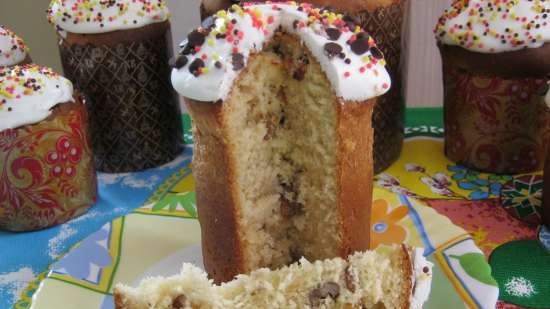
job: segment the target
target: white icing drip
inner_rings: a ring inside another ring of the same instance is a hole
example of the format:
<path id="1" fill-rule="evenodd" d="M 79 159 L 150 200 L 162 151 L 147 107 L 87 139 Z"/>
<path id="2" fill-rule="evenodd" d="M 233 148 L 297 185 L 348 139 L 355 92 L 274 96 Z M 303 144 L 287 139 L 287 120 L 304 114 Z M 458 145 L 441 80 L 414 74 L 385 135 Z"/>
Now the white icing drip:
<path id="1" fill-rule="evenodd" d="M 550 0 L 511 0 L 505 3 L 495 4 L 495 0 L 470 0 L 466 5 L 464 0 L 455 0 L 454 7 L 444 14 L 436 28 L 436 33 L 438 40 L 447 45 L 457 45 L 472 51 L 487 53 L 497 53 L 518 50 L 525 48 L 537 48 L 550 41 Z M 479 11 L 480 6 L 483 10 L 483 17 Z M 489 3 L 495 10 L 489 10 Z M 528 23 L 532 25 L 531 29 L 527 29 Z M 469 22 L 472 29 L 467 28 Z M 461 9 L 459 5 L 465 5 Z M 472 39 L 476 36 L 477 40 Z"/>
<path id="2" fill-rule="evenodd" d="M 423 304 L 428 300 L 430 293 L 431 289 L 431 285 L 433 274 L 433 264 L 426 259 L 423 255 L 424 249 L 420 248 L 415 248 L 413 254 L 413 270 L 414 282 L 415 286 L 414 288 L 414 292 L 411 298 L 411 309 L 422 309 Z M 426 268 L 430 271 L 424 272 L 424 268 Z"/>
<path id="3" fill-rule="evenodd" d="M 22 40 L 11 31 L 0 25 L 0 66 L 10 66 L 15 65 L 22 62 L 26 58 L 27 54 L 27 48 L 24 44 Z"/>
<path id="4" fill-rule="evenodd" d="M 335 90 L 337 95 L 345 100 L 362 101 L 384 94 L 390 88 L 391 80 L 382 60 L 375 63 L 368 69 L 364 67 L 364 73 L 360 73 L 359 69 L 366 65 L 364 59 L 373 54 L 369 51 L 361 55 L 355 54 L 346 42 L 352 37 L 353 32 L 342 32 L 340 38 L 336 41 L 329 40 L 325 34 L 324 27 L 319 21 L 315 21 L 311 26 L 293 28 L 296 21 L 307 23 L 309 14 L 297 10 L 296 5 L 280 3 L 276 5 L 280 10 L 273 9 L 274 4 L 250 5 L 245 8 L 256 9 L 261 13 L 265 28 L 260 29 L 253 26 L 253 20 L 250 14 L 227 13 L 227 18 L 236 20 L 235 28 L 245 33 L 237 46 L 239 51 L 244 57 L 245 66 L 250 55 L 261 51 L 265 43 L 271 39 L 279 26 L 288 33 L 297 35 L 310 50 L 319 62 L 322 68 L 327 75 Z M 194 55 L 189 55 L 187 64 L 181 68 L 172 70 L 172 82 L 174 87 L 181 95 L 195 100 L 208 102 L 227 99 L 233 83 L 239 72 L 233 70 L 232 61 L 232 50 L 236 46 L 226 40 L 216 39 L 214 34 L 210 33 L 207 37 L 199 52 Z M 349 64 L 337 56 L 330 58 L 325 55 L 324 45 L 329 42 L 339 43 L 350 62 Z M 190 72 L 189 67 L 191 63 L 203 55 L 209 56 L 204 63 L 208 73 L 195 76 Z M 224 26 L 224 19 L 218 18 L 213 32 L 221 30 Z M 216 60 L 222 64 L 222 68 L 215 68 Z M 272 16 L 272 24 L 265 22 Z"/>
<path id="5" fill-rule="evenodd" d="M 104 33 L 118 30 L 122 30 L 138 28 L 155 23 L 166 21 L 171 16 L 164 0 L 123 0 L 111 1 L 97 0 L 52 0 L 48 12 L 48 18 L 50 22 L 58 27 L 58 31 L 84 34 L 89 33 Z M 98 13 L 101 13 L 101 21 L 98 17 Z M 77 23 L 74 22 L 77 17 Z M 73 6 L 77 9 L 73 10 Z"/>
<path id="6" fill-rule="evenodd" d="M 17 66 L 9 68 L 0 69 L 0 131 L 8 129 L 13 129 L 22 126 L 37 123 L 47 118 L 51 113 L 51 109 L 59 104 L 73 101 L 73 85 L 69 80 L 50 71 L 49 69 L 40 67 L 35 65 L 29 66 Z M 21 82 L 15 84 L 12 80 L 16 77 L 23 82 L 35 79 L 34 85 L 40 86 L 40 89 L 36 91 L 23 86 Z"/>

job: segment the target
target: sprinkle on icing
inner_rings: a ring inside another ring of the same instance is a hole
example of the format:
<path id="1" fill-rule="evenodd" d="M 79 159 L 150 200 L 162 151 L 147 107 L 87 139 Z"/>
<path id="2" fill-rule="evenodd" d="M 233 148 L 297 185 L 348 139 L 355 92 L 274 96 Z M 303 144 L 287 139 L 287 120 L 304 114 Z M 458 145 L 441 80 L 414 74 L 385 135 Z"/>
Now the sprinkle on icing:
<path id="1" fill-rule="evenodd" d="M 518 50 L 524 48 L 538 48 L 550 40 L 550 0 L 454 0 L 450 9 L 446 10 L 436 26 L 435 32 L 436 36 L 443 44 L 456 45 L 472 51 L 488 53 L 495 53 Z"/>
<path id="2" fill-rule="evenodd" d="M 170 15 L 168 8 L 164 0 L 52 0 L 47 11 L 48 19 L 51 24 L 55 25 L 60 33 L 67 31 L 74 33 L 101 33 L 142 27 L 154 23 L 166 21 Z"/>
<path id="3" fill-rule="evenodd" d="M 0 26 L 0 66 L 10 66 L 15 65 L 21 62 L 25 59 L 27 55 L 28 49 L 23 40 L 10 30 L 1 25 Z"/>
<path id="4" fill-rule="evenodd" d="M 385 68 L 385 61 L 373 38 L 356 24 L 352 18 L 304 3 L 299 5 L 291 1 L 274 3 L 234 5 L 227 11 L 220 11 L 205 21 L 201 27 L 191 32 L 185 42 L 181 44 L 182 49 L 174 64 L 172 75 L 172 82 L 175 88 L 181 95 L 195 100 L 209 102 L 227 98 L 233 82 L 239 73 L 245 66 L 251 54 L 258 53 L 281 27 L 285 32 L 298 36 L 316 58 L 331 82 L 338 96 L 346 100 L 363 101 L 380 95 L 388 91 L 391 85 L 390 78 Z"/>
<path id="5" fill-rule="evenodd" d="M 51 113 L 51 109 L 56 105 L 73 101 L 73 87 L 70 81 L 54 72 L 51 69 L 33 64 L 28 65 L 8 67 L 0 67 L 0 131 L 16 128 L 25 125 L 37 123 L 47 118 Z"/>

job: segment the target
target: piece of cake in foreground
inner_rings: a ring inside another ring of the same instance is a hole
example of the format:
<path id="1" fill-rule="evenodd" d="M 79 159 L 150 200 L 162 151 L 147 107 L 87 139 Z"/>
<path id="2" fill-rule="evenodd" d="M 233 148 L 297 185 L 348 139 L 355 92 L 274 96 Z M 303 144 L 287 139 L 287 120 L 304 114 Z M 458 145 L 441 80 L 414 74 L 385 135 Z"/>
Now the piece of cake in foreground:
<path id="1" fill-rule="evenodd" d="M 114 296 L 117 309 L 166 309 L 269 308 L 340 308 L 344 309 L 395 308 L 409 308 L 420 309 L 429 296 L 432 274 L 432 264 L 422 256 L 423 249 L 413 249 L 403 246 L 383 247 L 375 251 L 359 252 L 349 256 L 347 260 L 338 258 L 311 263 L 304 259 L 297 263 L 272 271 L 265 268 L 254 271 L 249 275 L 239 275 L 232 281 L 219 285 L 214 285 L 204 272 L 191 264 L 185 264 L 180 274 L 166 278 L 157 277 L 145 279 L 137 289 L 118 284 Z"/>

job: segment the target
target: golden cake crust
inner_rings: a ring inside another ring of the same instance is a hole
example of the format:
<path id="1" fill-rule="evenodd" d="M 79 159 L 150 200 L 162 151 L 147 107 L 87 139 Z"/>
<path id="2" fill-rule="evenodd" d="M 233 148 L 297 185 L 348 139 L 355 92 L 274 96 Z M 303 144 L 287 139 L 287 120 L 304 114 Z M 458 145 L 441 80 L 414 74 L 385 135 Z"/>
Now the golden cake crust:
<path id="1" fill-rule="evenodd" d="M 246 273 L 242 241 L 238 231 L 236 207 L 237 195 L 228 145 L 228 137 L 224 135 L 223 110 L 223 102 L 207 103 L 186 99 L 186 104 L 194 122 L 195 146 L 193 169 L 196 180 L 197 202 L 202 235 L 204 265 L 208 273 L 215 282 L 225 282 L 231 280 L 236 274 Z M 369 249 L 370 202 L 372 198 L 372 137 L 371 116 L 377 99 L 371 99 L 365 102 L 337 102 L 338 122 L 337 130 L 338 142 L 338 173 L 337 178 L 340 184 L 339 198 L 342 239 L 340 246 L 340 256 L 345 257 L 354 252 Z"/>
<path id="2" fill-rule="evenodd" d="M 196 181 L 196 192 L 200 225 L 201 225 L 203 259 L 205 268 L 211 277 L 217 282 L 223 282 L 231 280 L 236 275 L 242 272 L 244 268 L 242 248 L 237 229 L 235 199 L 236 194 L 232 168 L 230 161 L 227 140 L 223 127 L 222 102 L 212 103 L 207 103 L 186 99 L 186 103 L 194 123 L 194 131 L 195 145 L 193 161 L 193 171 Z"/>

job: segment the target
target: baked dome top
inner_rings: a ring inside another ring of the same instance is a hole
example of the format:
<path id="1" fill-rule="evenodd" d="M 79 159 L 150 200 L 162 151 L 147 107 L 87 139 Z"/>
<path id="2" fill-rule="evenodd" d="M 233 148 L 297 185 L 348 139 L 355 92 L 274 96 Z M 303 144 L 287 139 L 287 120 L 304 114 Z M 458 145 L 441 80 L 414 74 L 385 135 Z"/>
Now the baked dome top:
<path id="1" fill-rule="evenodd" d="M 138 28 L 151 24 L 166 21 L 170 15 L 168 8 L 164 0 L 52 0 L 47 13 L 49 22 L 57 27 L 60 32 L 66 31 L 83 34 L 90 33 L 104 33 L 119 30 Z"/>
<path id="2" fill-rule="evenodd" d="M 16 128 L 25 125 L 37 123 L 47 118 L 51 113 L 51 109 L 56 105 L 73 101 L 73 87 L 71 82 L 67 79 L 52 71 L 51 69 L 33 64 L 28 65 L 8 67 L 0 67 L 0 131 Z"/>
<path id="3" fill-rule="evenodd" d="M 519 50 L 525 48 L 538 48 L 550 41 L 550 1 L 546 0 L 455 0 L 450 8 L 446 10 L 440 18 L 435 30 L 436 37 L 442 43 L 449 45 L 457 45 L 469 50 L 484 53 L 495 53 Z"/>
<path id="4" fill-rule="evenodd" d="M 325 9 L 316 8 L 310 4 L 299 4 L 290 1 L 274 3 L 234 5 L 227 11 L 220 11 L 205 22 L 202 27 L 191 32 L 184 43 L 172 73 L 172 82 L 175 89 L 185 97 L 200 101 L 217 101 L 228 97 L 233 83 L 239 72 L 245 68 L 249 57 L 254 54 L 260 52 L 279 29 L 298 37 L 318 61 L 331 83 L 337 95 L 345 100 L 362 101 L 381 95 L 389 90 L 391 83 L 389 75 L 385 68 L 385 61 L 382 53 L 377 47 L 373 38 L 359 27 L 352 19 Z"/>
<path id="5" fill-rule="evenodd" d="M 1 25 L 0 26 L 0 66 L 11 66 L 17 64 L 21 62 L 26 58 L 28 51 L 27 47 L 21 38 L 16 35 L 15 33 Z"/>

